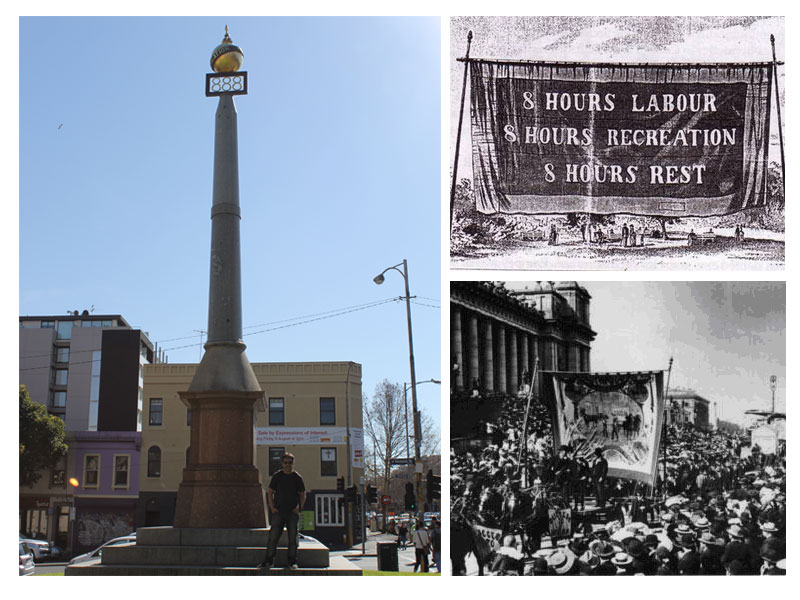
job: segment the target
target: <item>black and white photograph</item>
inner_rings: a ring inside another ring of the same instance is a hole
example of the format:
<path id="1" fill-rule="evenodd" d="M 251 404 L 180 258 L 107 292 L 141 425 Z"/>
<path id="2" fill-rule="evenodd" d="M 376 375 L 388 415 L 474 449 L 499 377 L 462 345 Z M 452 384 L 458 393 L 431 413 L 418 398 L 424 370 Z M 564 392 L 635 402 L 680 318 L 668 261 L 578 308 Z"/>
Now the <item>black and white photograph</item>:
<path id="1" fill-rule="evenodd" d="M 450 288 L 451 389 L 450 394 L 450 555 L 453 575 L 786 575 L 786 287 L 784 282 L 725 281 L 609 281 L 573 282 L 451 281 Z"/>
<path id="2" fill-rule="evenodd" d="M 784 269 L 784 21 L 782 17 L 555 17 L 481 17 L 452 17 L 450 23 L 450 267 L 454 270 L 773 270 Z"/>

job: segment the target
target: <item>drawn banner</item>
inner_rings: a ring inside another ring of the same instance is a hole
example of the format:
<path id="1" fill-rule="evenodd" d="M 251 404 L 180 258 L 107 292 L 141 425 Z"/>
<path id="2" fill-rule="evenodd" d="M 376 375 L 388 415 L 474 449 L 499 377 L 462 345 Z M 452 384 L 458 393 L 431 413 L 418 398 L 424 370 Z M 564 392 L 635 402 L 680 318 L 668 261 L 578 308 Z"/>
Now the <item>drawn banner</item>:
<path id="1" fill-rule="evenodd" d="M 663 412 L 663 371 L 622 373 L 576 373 L 558 372 L 550 373 L 555 394 L 553 405 L 554 446 L 569 445 L 581 456 L 591 462 L 596 448 L 601 448 L 609 466 L 608 475 L 641 481 L 652 485 L 655 481 Z"/>
<path id="2" fill-rule="evenodd" d="M 540 63 L 516 63 L 470 60 L 474 186 L 477 210 L 484 213 L 562 214 L 571 212 L 604 214 L 621 213 L 670 217 L 722 215 L 765 203 L 772 70 L 770 64 L 690 65 L 616 65 Z"/>

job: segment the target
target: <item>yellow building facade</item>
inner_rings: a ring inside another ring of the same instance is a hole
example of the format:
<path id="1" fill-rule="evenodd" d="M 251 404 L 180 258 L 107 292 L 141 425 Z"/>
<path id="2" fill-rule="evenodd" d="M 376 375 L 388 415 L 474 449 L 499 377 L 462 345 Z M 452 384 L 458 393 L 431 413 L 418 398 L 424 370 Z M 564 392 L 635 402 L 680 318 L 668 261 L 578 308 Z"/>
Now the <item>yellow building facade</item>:
<path id="1" fill-rule="evenodd" d="M 361 392 L 361 365 L 351 362 L 326 362 L 322 363 L 252 363 L 253 370 L 265 395 L 264 411 L 257 411 L 255 432 L 256 448 L 255 463 L 260 472 L 265 493 L 272 474 L 281 468 L 280 459 L 285 451 L 295 455 L 295 470 L 303 476 L 308 495 L 302 514 L 301 531 L 335 547 L 343 543 L 351 516 L 347 515 L 344 494 L 337 490 L 337 478 L 344 478 L 345 486 L 358 485 L 363 475 L 363 430 Z M 139 505 L 136 518 L 137 526 L 172 525 L 177 492 L 186 465 L 190 440 L 190 413 L 178 393 L 189 389 L 197 364 L 156 364 L 144 366 L 142 442 L 139 481 Z"/>

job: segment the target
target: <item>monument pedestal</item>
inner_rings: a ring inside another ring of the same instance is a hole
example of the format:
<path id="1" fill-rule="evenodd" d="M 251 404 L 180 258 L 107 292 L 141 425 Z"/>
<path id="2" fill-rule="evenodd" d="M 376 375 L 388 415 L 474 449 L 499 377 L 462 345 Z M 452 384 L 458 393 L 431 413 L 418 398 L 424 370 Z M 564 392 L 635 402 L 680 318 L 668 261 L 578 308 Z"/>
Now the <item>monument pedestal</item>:
<path id="1" fill-rule="evenodd" d="M 266 527 L 266 501 L 258 470 L 254 464 L 254 404 L 263 397 L 263 391 L 211 391 L 193 392 L 180 392 L 181 398 L 191 410 L 191 434 L 188 466 L 184 469 L 182 482 L 178 490 L 174 523 L 175 528 L 255 528 Z"/>

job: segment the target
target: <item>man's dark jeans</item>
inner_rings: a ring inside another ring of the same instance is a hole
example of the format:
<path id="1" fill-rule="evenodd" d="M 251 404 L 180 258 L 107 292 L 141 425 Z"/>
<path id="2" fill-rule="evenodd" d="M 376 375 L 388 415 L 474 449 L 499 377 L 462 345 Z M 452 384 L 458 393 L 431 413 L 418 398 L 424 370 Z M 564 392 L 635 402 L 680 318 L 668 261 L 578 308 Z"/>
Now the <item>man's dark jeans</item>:
<path id="1" fill-rule="evenodd" d="M 288 513 L 272 513 L 270 524 L 271 525 L 266 555 L 268 562 L 272 562 L 274 557 L 279 539 L 284 527 L 287 529 L 288 545 L 288 565 L 296 564 L 297 560 L 297 553 L 298 525 L 299 515 L 292 511 Z"/>

